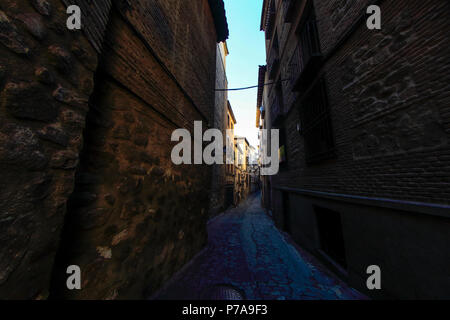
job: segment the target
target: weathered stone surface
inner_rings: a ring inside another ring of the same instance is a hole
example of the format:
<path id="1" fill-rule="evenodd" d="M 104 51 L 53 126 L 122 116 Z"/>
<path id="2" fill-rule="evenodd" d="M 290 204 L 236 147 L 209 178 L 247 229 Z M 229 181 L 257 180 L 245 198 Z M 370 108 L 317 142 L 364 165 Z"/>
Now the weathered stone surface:
<path id="1" fill-rule="evenodd" d="M 116 198 L 115 199 L 114 195 L 110 194 L 106 194 L 104 198 L 105 198 L 105 200 L 109 205 L 113 206 L 115 204 Z"/>
<path id="2" fill-rule="evenodd" d="M 47 31 L 42 18 L 41 16 L 35 13 L 27 13 L 25 14 L 21 14 L 16 17 L 23 22 L 27 28 L 28 31 L 35 37 L 39 40 L 43 40 L 46 36 L 47 35 Z"/>
<path id="3" fill-rule="evenodd" d="M 150 174 L 152 176 L 156 177 L 160 177 L 164 176 L 165 172 L 163 168 L 159 167 L 154 167 L 156 168 L 153 168 Z"/>
<path id="4" fill-rule="evenodd" d="M 134 142 L 137 146 L 141 146 L 146 147 L 148 144 L 148 137 L 143 135 L 138 135 L 134 138 Z"/>
<path id="5" fill-rule="evenodd" d="M 55 126 L 47 126 L 47 127 L 39 131 L 38 130 L 38 135 L 41 139 L 52 142 L 59 145 L 66 147 L 68 147 L 67 146 L 69 142 L 69 138 L 65 131 Z"/>
<path id="6" fill-rule="evenodd" d="M 35 71 L 35 76 L 37 77 L 38 81 L 44 84 L 49 85 L 53 84 L 54 82 L 54 78 L 50 71 L 47 68 L 43 67 L 37 67 Z"/>
<path id="7" fill-rule="evenodd" d="M 38 175 L 30 181 L 28 186 L 25 187 L 27 192 L 33 201 L 45 199 L 49 194 L 50 196 L 53 179 L 53 176 L 49 174 L 43 173 L 41 173 Z"/>
<path id="8" fill-rule="evenodd" d="M 88 110 L 88 97 L 81 95 L 78 93 L 72 90 L 58 86 L 58 87 L 53 93 L 53 97 L 58 101 L 74 107 L 80 108 L 86 111 Z"/>
<path id="9" fill-rule="evenodd" d="M 119 187 L 119 191 L 124 195 L 125 195 L 131 192 L 135 193 L 139 193 L 142 189 L 142 180 L 128 177 L 124 177 L 126 178 L 123 178 L 121 183 Z"/>
<path id="10" fill-rule="evenodd" d="M 16 27 L 10 20 L 4 12 L 0 10 L 0 42 L 14 52 L 20 54 L 29 54 L 30 50 L 22 36 L 18 32 Z"/>
<path id="11" fill-rule="evenodd" d="M 75 110 L 66 109 L 61 112 L 62 122 L 65 125 L 70 128 L 70 131 L 78 132 L 82 129 L 84 129 L 85 125 L 84 116 Z"/>
<path id="12" fill-rule="evenodd" d="M 129 123 L 134 123 L 135 121 L 133 114 L 129 112 L 126 112 L 124 115 L 124 119 Z"/>
<path id="13" fill-rule="evenodd" d="M 22 219 L 18 219 L 12 223 L 8 222 L 0 222 L 0 226 L 2 231 L 0 235 L 0 285 L 7 281 L 10 275 L 19 265 L 24 255 L 26 254 L 29 241 L 31 236 L 29 232 L 30 230 L 30 226 L 29 219 L 24 218 Z"/>
<path id="14" fill-rule="evenodd" d="M 146 152 L 141 152 L 140 155 L 141 162 L 142 161 L 151 165 L 159 165 L 160 161 L 159 158 L 156 157 Z"/>
<path id="15" fill-rule="evenodd" d="M 53 45 L 48 48 L 48 50 L 50 57 L 50 61 L 54 67 L 55 66 L 62 74 L 68 74 L 72 71 L 73 67 L 73 59 L 71 55 L 67 50 L 62 47 L 55 45 Z"/>
<path id="16" fill-rule="evenodd" d="M 46 0 L 31 0 L 31 2 L 35 9 L 42 15 L 46 16 L 50 16 L 52 12 L 52 5 Z"/>
<path id="17" fill-rule="evenodd" d="M 50 164 L 52 168 L 61 169 L 73 169 L 77 167 L 79 158 L 78 159 L 78 155 L 75 152 L 67 150 L 68 151 L 59 151 L 54 154 L 51 160 Z"/>
<path id="18" fill-rule="evenodd" d="M 42 55 L 51 61 L 40 62 L 37 66 L 44 66 L 51 70 L 58 69 L 53 75 L 59 87 L 54 92 L 54 99 L 61 103 L 60 124 L 70 139 L 68 147 L 76 154 L 82 150 L 75 180 L 74 194 L 70 198 L 66 220 L 70 222 L 70 242 L 60 247 L 72 264 L 79 264 L 82 270 L 83 290 L 79 292 L 67 292 L 62 280 L 60 295 L 69 298 L 140 298 L 146 283 L 154 283 L 156 288 L 200 249 L 203 243 L 194 239 L 205 236 L 205 214 L 208 202 L 202 195 L 210 184 L 203 168 L 173 167 L 170 160 L 172 121 L 182 124 L 204 117 L 198 110 L 209 116 L 211 107 L 214 103 L 215 45 L 215 29 L 211 19 L 195 22 L 204 32 L 201 38 L 190 39 L 189 33 L 179 35 L 180 52 L 190 52 L 194 47 L 203 57 L 186 55 L 185 63 L 176 64 L 170 59 L 166 60 L 166 48 L 159 52 L 180 83 L 176 83 L 156 61 L 136 32 L 141 33 L 156 51 L 160 49 L 152 34 L 159 36 L 153 28 L 149 29 L 134 15 L 153 10 L 147 1 L 139 1 L 129 6 L 139 8 L 131 14 L 136 30 L 113 14 L 102 60 L 93 95 L 89 95 L 93 87 L 92 75 L 84 72 L 97 70 L 90 49 L 85 45 L 80 32 L 70 44 L 53 42 L 53 47 Z M 53 151 L 57 146 L 46 144 L 53 152 L 51 166 L 68 170 L 51 170 L 57 176 L 64 174 L 64 186 L 55 186 L 54 191 L 67 186 L 77 163 L 74 155 Z M 205 70 L 207 77 L 199 77 L 181 70 L 181 65 L 192 65 L 194 69 Z M 189 10 L 194 14 L 199 8 L 187 2 L 179 2 L 179 10 Z M 65 269 L 68 261 L 58 261 L 55 270 L 61 273 L 61 279 L 66 279 Z M 171 178 L 174 174 L 192 182 L 188 188 L 186 183 L 172 184 Z M 159 6 L 168 18 L 174 8 L 162 1 Z M 184 30 L 185 22 L 181 20 L 170 26 L 175 30 Z M 199 9 L 207 13 L 209 9 L 208 1 L 202 1 Z M 185 225 L 183 241 L 179 240 L 179 225 Z M 80 101 L 74 95 L 81 97 L 87 108 L 80 108 Z M 90 121 L 84 126 L 85 110 Z M 186 252 L 181 261 L 177 253 L 181 251 Z M 187 95 L 193 95 L 196 107 Z M 49 34 L 55 30 L 47 25 Z M 82 139 L 79 131 L 86 129 Z M 85 199 L 80 202 L 77 198 L 84 195 Z M 92 29 L 86 28 L 83 33 L 89 33 Z M 201 201 L 186 201 L 193 198 Z M 152 25 L 159 26 L 154 19 Z M 61 11 L 55 13 L 55 20 Z"/>
<path id="19" fill-rule="evenodd" d="M 147 173 L 147 169 L 146 169 L 142 167 L 136 166 L 134 166 L 130 168 L 130 173 L 136 175 L 146 175 Z"/>
<path id="20" fill-rule="evenodd" d="M 31 129 L 13 124 L 7 124 L 0 128 L 0 163 L 4 163 L 16 166 L 22 166 L 29 169 L 36 170 L 42 169 L 47 165 L 48 160 L 44 153 L 43 153 L 37 137 Z"/>
<path id="21" fill-rule="evenodd" d="M 124 229 L 124 230 L 114 236 L 112 240 L 111 245 L 114 246 L 118 245 L 119 243 L 127 239 L 128 235 L 128 229 Z"/>
<path id="22" fill-rule="evenodd" d="M 1 96 L 1 105 L 9 110 L 15 117 L 20 118 L 42 121 L 51 121 L 55 119 L 57 115 L 58 108 L 46 91 L 42 86 L 37 83 L 31 83 L 23 82 L 17 83 L 11 82 L 6 84 L 3 92 Z"/>
<path id="23" fill-rule="evenodd" d="M 114 130 L 113 137 L 117 139 L 128 140 L 130 139 L 130 134 L 129 129 L 125 126 L 119 126 Z"/>
<path id="24" fill-rule="evenodd" d="M 97 53 L 87 39 L 84 32 L 70 33 L 66 27 L 66 8 L 62 1 L 39 0 L 15 1 L 0 1 L 0 149 L 0 299 L 41 299 L 48 296 L 55 254 L 60 242 L 66 210 L 67 201 L 74 189 L 74 175 L 79 153 L 82 147 L 88 96 L 92 93 L 94 72 L 97 68 Z M 55 83 L 62 84 L 72 92 L 57 92 L 60 103 L 51 95 L 56 88 Z M 73 53 L 71 46 L 76 42 L 79 47 L 77 52 L 85 52 L 83 59 Z M 108 204 L 102 203 L 88 209 L 100 208 Z M 96 2 L 94 12 L 100 13 L 99 7 Z M 37 11 L 32 10 L 30 3 Z M 106 11 L 104 17 L 109 17 Z M 96 39 L 99 44 L 102 39 Z M 92 213 L 88 216 L 99 215 Z"/>
<path id="25" fill-rule="evenodd" d="M 96 55 L 94 50 L 88 50 L 90 47 L 86 42 L 82 43 L 79 41 L 74 41 L 71 47 L 71 51 L 76 58 L 83 63 L 83 65 L 93 72 L 95 72 L 98 61 L 97 55 Z"/>
<path id="26" fill-rule="evenodd" d="M 111 259 L 112 257 L 112 252 L 111 248 L 107 247 L 96 247 L 97 251 L 100 256 L 105 259 Z"/>

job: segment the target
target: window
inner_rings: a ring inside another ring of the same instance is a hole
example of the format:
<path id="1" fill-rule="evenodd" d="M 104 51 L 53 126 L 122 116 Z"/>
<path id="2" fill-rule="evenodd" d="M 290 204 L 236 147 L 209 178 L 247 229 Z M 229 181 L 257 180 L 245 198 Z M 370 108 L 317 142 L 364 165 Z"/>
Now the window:
<path id="1" fill-rule="evenodd" d="M 345 251 L 345 247 L 343 234 L 341 217 L 340 213 L 329 209 L 316 206 L 313 207 L 316 214 L 319 236 L 321 250 L 331 259 L 345 269 L 347 267 Z"/>
<path id="2" fill-rule="evenodd" d="M 306 10 L 305 17 L 299 25 L 297 32 L 299 44 L 293 53 L 291 60 L 289 64 L 294 75 L 293 80 L 293 91 L 301 91 L 304 87 L 310 83 L 309 79 L 315 74 L 322 59 L 322 56 L 320 48 L 319 36 L 313 7 L 312 4 Z"/>
<path id="3" fill-rule="evenodd" d="M 321 55 L 320 50 L 320 45 L 318 33 L 317 26 L 314 13 L 312 8 L 311 8 L 307 18 L 299 33 L 300 41 L 301 42 L 302 54 L 305 66 L 313 56 Z"/>
<path id="4" fill-rule="evenodd" d="M 325 83 L 325 82 L 322 78 L 312 89 L 301 104 L 299 113 L 304 135 L 306 162 L 309 164 L 318 162 L 335 157 L 334 139 L 333 135 Z"/>
<path id="5" fill-rule="evenodd" d="M 274 37 L 273 42 L 271 49 L 269 53 L 268 62 L 267 62 L 269 73 L 269 79 L 273 79 L 275 78 L 280 66 L 279 52 L 278 33 L 276 32 Z"/>
<path id="6" fill-rule="evenodd" d="M 280 164 L 284 164 L 287 162 L 286 149 L 286 136 L 285 129 L 284 127 L 279 129 L 279 162 Z"/>

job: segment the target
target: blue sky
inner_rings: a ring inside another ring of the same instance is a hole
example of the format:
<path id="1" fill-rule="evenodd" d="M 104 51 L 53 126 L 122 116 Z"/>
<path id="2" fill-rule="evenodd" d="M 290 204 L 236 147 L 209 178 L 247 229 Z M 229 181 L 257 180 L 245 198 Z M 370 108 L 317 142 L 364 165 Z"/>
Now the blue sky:
<path id="1" fill-rule="evenodd" d="M 227 43 L 230 53 L 227 59 L 227 75 L 229 88 L 237 88 L 258 85 L 258 65 L 265 65 L 265 45 L 264 34 L 260 29 L 260 19 L 263 0 L 224 0 L 226 12 L 230 33 Z M 247 137 L 250 143 L 255 147 L 258 145 L 257 130 L 255 126 L 256 116 L 256 108 L 257 88 L 240 91 L 229 91 L 228 98 L 232 106 L 237 122 L 235 129 L 235 134 Z"/>

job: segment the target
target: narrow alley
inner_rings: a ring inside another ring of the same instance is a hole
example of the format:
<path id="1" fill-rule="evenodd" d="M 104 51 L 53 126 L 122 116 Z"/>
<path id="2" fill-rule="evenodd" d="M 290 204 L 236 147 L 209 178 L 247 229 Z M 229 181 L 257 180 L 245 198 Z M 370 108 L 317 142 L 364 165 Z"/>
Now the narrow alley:
<path id="1" fill-rule="evenodd" d="M 161 299 L 225 299 L 221 292 L 227 292 L 227 287 L 241 292 L 241 297 L 245 299 L 269 299 L 273 300 L 296 299 L 364 299 L 364 296 L 348 286 L 331 274 L 312 256 L 298 247 L 293 245 L 288 235 L 281 233 L 261 207 L 261 197 L 259 193 L 252 196 L 238 207 L 230 209 L 224 213 L 210 220 L 208 224 L 208 246 L 170 280 L 166 286 L 152 298 Z"/>
<path id="2" fill-rule="evenodd" d="M 368 300 L 399 299 L 450 300 L 450 98 L 450 1 L 432 0 L 132 0 L 0 0 L 0 300 L 145 300 L 146 305 L 165 305 L 168 299 L 193 300 L 200 305 L 205 300 L 260 300 L 296 300 Z"/>

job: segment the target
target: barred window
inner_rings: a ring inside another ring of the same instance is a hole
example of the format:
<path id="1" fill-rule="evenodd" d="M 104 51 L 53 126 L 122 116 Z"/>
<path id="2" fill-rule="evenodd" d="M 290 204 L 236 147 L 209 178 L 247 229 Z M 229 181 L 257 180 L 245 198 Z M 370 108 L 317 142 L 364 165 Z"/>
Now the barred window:
<path id="1" fill-rule="evenodd" d="M 309 5 L 299 26 L 297 32 L 299 43 L 293 53 L 289 63 L 292 69 L 293 76 L 291 85 L 294 91 L 302 91 L 307 87 L 310 82 L 310 79 L 316 74 L 322 60 L 322 54 L 320 48 L 319 34 L 317 28 L 313 5 L 309 1 Z"/>
<path id="2" fill-rule="evenodd" d="M 278 152 L 280 167 L 280 169 L 284 169 L 287 162 L 287 157 L 286 150 L 287 148 L 286 129 L 284 126 L 279 128 L 279 148 Z"/>
<path id="3" fill-rule="evenodd" d="M 327 96 L 325 82 L 322 78 L 312 89 L 311 91 L 303 101 L 300 106 L 300 118 L 302 125 L 305 144 L 305 150 L 306 162 L 309 164 L 336 157 L 334 140 Z"/>

